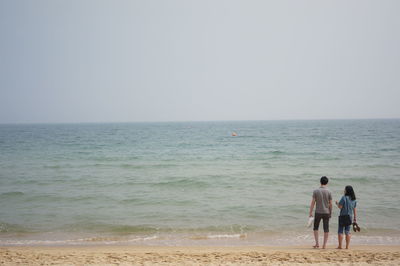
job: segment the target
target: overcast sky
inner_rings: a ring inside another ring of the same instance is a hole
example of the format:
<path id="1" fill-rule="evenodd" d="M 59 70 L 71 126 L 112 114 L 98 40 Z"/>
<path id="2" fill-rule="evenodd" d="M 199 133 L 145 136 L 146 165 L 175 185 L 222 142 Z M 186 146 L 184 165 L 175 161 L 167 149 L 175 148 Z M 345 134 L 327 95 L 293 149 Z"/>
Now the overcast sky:
<path id="1" fill-rule="evenodd" d="M 122 1 L 0 0 L 0 123 L 167 121 L 226 120 L 327 119 L 378 118 L 400 118 L 400 1 L 282 1 L 212 1 L 164 0 Z"/>

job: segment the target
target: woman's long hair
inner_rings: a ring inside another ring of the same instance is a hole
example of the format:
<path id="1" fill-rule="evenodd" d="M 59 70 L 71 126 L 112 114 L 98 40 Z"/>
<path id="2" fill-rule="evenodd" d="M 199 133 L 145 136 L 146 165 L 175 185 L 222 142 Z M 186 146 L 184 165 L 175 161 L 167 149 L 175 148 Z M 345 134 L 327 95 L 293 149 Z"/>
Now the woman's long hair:
<path id="1" fill-rule="evenodd" d="M 355 192 L 354 191 L 352 186 L 349 185 L 345 187 L 345 196 L 349 196 L 351 200 L 356 200 Z"/>

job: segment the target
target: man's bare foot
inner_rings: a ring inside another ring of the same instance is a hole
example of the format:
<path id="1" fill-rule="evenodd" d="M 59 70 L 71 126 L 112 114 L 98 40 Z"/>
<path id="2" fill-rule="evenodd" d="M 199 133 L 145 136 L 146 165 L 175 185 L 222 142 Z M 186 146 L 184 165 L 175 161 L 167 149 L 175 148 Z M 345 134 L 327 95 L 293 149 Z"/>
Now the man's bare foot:
<path id="1" fill-rule="evenodd" d="M 335 249 L 341 249 L 343 248 L 339 246 Z"/>
<path id="2" fill-rule="evenodd" d="M 326 246 L 323 246 L 322 249 L 326 249 Z"/>
<path id="3" fill-rule="evenodd" d="M 314 249 L 318 249 L 319 247 L 319 245 L 314 245 L 313 247 Z"/>

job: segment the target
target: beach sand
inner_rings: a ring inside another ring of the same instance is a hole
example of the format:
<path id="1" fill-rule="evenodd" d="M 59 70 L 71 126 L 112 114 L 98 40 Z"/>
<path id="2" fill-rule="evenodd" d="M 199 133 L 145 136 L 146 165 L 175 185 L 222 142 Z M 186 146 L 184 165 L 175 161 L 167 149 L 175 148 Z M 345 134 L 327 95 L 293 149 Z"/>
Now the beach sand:
<path id="1" fill-rule="evenodd" d="M 332 247 L 325 250 L 315 250 L 306 246 L 292 247 L 174 247 L 132 246 L 76 246 L 61 247 L 28 246 L 24 247 L 0 247 L 0 265 L 117 265 L 234 265 L 299 265 L 303 264 L 322 265 L 400 265 L 400 246 L 355 246 L 348 250 L 337 250 Z"/>

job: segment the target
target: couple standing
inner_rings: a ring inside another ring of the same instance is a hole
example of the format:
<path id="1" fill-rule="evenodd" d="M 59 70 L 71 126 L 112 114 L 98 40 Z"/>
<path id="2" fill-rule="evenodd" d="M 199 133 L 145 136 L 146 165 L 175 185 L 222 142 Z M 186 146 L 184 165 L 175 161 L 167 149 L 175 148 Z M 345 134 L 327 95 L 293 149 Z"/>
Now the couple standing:
<path id="1" fill-rule="evenodd" d="M 332 210 L 332 199 L 331 192 L 327 189 L 328 179 L 325 175 L 320 180 L 321 187 L 315 190 L 314 189 L 311 203 L 309 216 L 313 218 L 313 211 L 315 204 L 316 206 L 315 211 L 314 224 L 313 228 L 314 232 L 315 243 L 314 248 L 319 248 L 319 236 L 318 231 L 321 218 L 323 222 L 324 236 L 324 240 L 322 248 L 325 249 L 329 234 L 329 219 L 331 218 Z M 343 232 L 344 230 L 346 237 L 346 249 L 350 248 L 349 247 L 351 237 L 350 230 L 351 220 L 356 225 L 356 203 L 357 205 L 355 194 L 353 188 L 350 186 L 345 186 L 344 195 L 338 203 L 336 200 L 336 204 L 340 211 L 338 230 L 338 249 L 342 248 Z M 344 216 L 349 216 L 350 220 L 347 224 L 343 220 Z"/>

